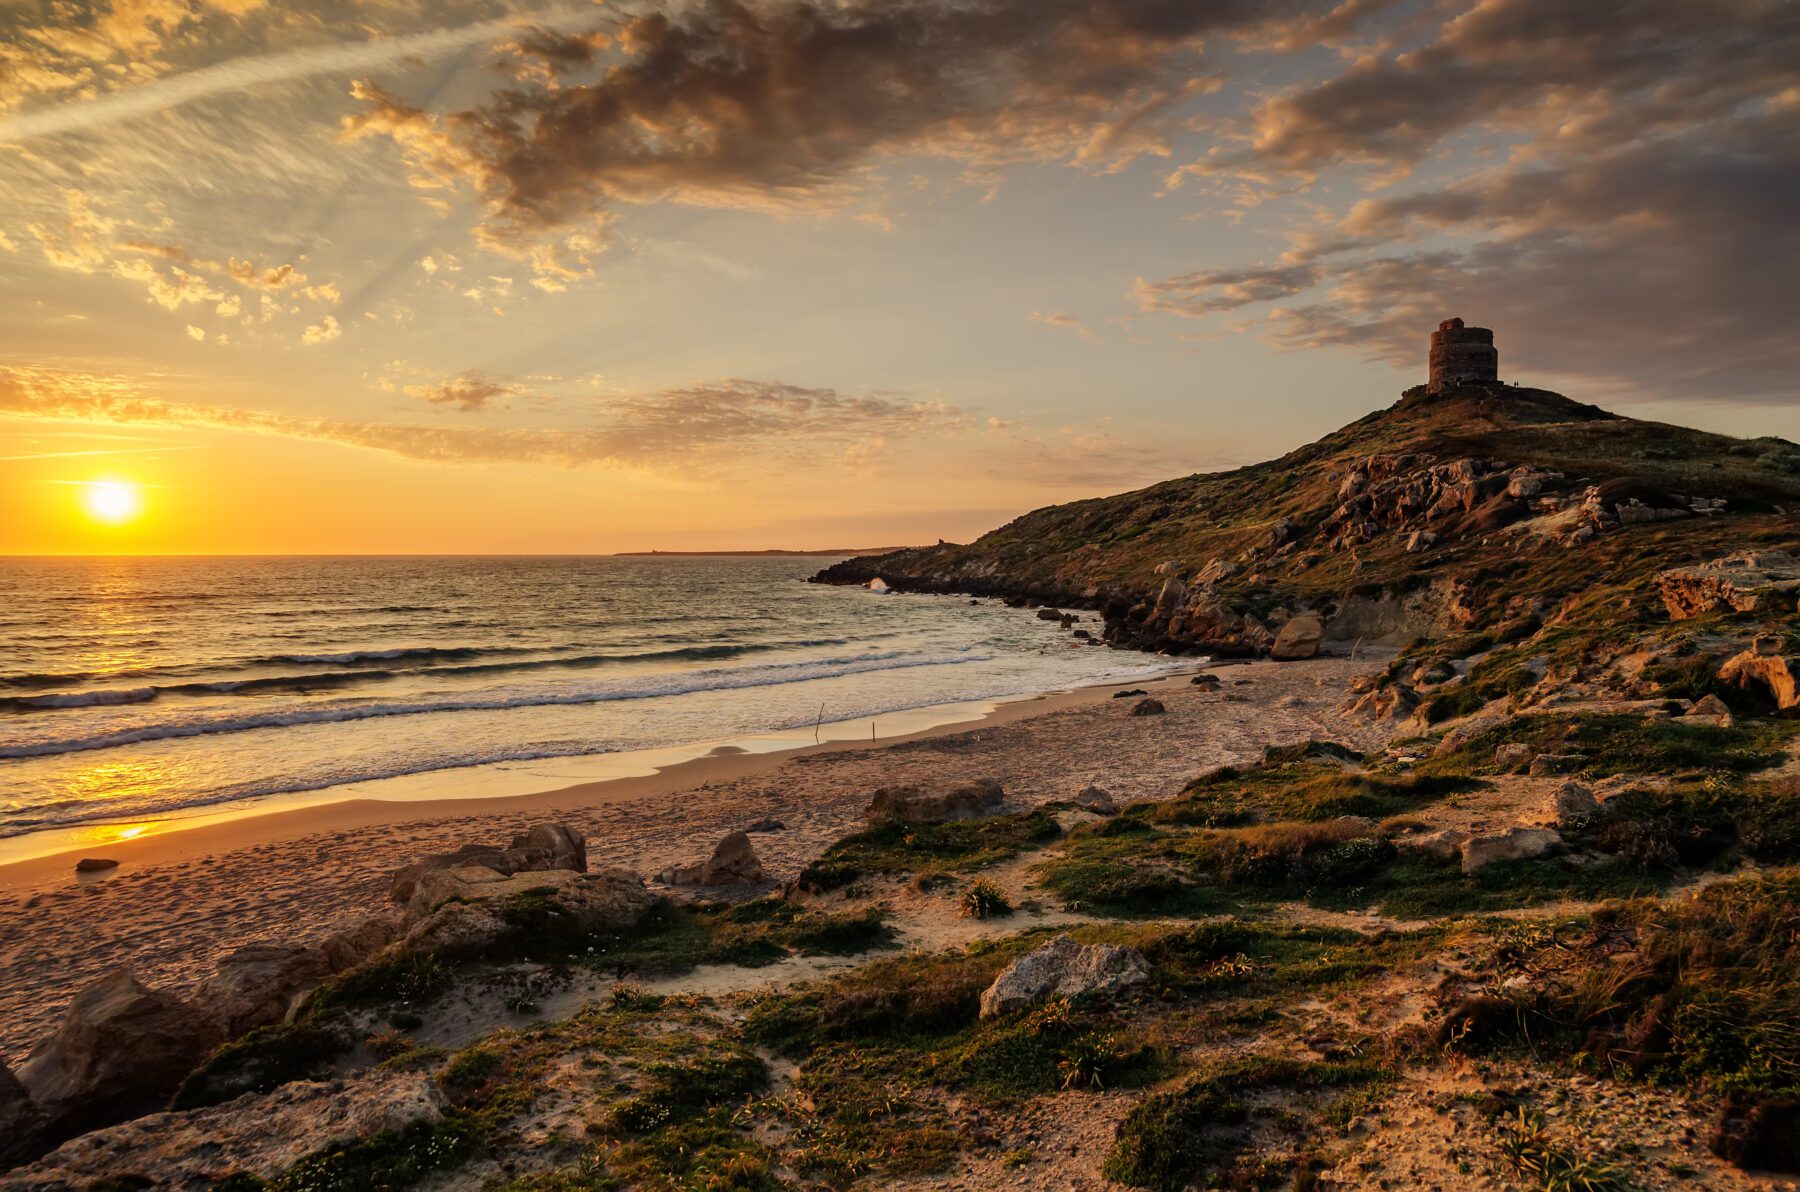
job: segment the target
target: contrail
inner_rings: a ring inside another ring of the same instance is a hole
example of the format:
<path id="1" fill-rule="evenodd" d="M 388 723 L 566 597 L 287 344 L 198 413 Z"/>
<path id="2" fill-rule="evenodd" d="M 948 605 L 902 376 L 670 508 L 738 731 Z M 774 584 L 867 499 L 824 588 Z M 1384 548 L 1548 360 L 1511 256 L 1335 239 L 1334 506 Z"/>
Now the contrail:
<path id="1" fill-rule="evenodd" d="M 561 30 L 595 21 L 604 5 L 596 4 L 517 14 L 454 28 L 240 58 L 91 99 L 28 112 L 0 122 L 0 143 L 92 129 L 172 108 L 218 94 L 323 75 L 390 66 L 410 58 L 438 55 L 482 44 L 527 22 Z"/>
<path id="2" fill-rule="evenodd" d="M 48 459 L 93 456 L 105 456 L 135 454 L 160 454 L 170 452 L 202 449 L 196 445 L 175 445 L 171 446 L 117 449 L 84 450 L 53 452 L 5 457 L 0 457 L 0 463 L 30 461 Z"/>

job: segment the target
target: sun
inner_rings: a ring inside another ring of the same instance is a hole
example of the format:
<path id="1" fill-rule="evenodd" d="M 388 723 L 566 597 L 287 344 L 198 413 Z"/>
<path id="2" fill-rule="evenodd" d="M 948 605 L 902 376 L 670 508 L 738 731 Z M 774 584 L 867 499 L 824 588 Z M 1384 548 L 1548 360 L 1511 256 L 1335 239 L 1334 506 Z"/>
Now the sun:
<path id="1" fill-rule="evenodd" d="M 98 521 L 116 525 L 130 521 L 138 515 L 143 505 L 141 489 L 128 481 L 102 480 L 88 483 L 85 487 L 83 498 L 89 514 Z"/>

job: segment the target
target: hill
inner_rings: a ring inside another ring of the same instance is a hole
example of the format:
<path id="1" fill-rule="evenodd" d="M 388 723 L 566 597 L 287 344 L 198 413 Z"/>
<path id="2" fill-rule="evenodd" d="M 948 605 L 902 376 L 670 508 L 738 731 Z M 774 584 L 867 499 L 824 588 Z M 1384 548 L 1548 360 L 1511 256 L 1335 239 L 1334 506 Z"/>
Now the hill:
<path id="1" fill-rule="evenodd" d="M 1284 624 L 1308 614 L 1321 622 L 1324 646 L 1366 644 L 1444 643 L 1437 656 L 1463 657 L 1502 642 L 1532 641 L 1536 654 L 1567 654 L 1573 626 L 1584 650 L 1634 624 L 1666 623 L 1663 573 L 1742 553 L 1791 547 L 1800 537 L 1800 446 L 1781 439 L 1746 440 L 1617 415 L 1548 391 L 1486 383 L 1436 395 L 1414 388 L 1395 403 L 1276 460 L 1226 472 L 1192 475 L 1123 494 L 1039 509 L 964 545 L 950 544 L 845 560 L 817 574 L 819 583 L 863 583 L 877 576 L 901 591 L 959 592 L 1102 610 L 1110 644 L 1179 653 L 1248 657 L 1270 653 Z M 1770 553 L 1760 583 L 1781 583 L 1792 562 Z"/>

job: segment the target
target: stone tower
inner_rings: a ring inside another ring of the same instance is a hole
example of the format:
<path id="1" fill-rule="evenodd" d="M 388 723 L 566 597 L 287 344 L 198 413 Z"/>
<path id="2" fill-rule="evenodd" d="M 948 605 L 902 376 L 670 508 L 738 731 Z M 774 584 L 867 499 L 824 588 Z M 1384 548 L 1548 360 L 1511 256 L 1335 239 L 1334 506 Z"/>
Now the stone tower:
<path id="1" fill-rule="evenodd" d="M 1484 328 L 1467 327 L 1461 318 L 1451 318 L 1441 323 L 1430 339 L 1428 392 L 1438 395 L 1468 384 L 1492 384 L 1498 381 L 1498 358 L 1492 330 Z"/>

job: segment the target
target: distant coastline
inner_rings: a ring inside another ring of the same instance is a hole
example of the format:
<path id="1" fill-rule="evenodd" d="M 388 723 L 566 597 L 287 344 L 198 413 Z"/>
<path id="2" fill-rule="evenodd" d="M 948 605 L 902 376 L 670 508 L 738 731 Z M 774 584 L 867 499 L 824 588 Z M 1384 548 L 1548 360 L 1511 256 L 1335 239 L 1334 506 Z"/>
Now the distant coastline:
<path id="1" fill-rule="evenodd" d="M 875 548 L 854 548 L 805 550 L 783 549 L 699 551 L 658 550 L 618 552 L 612 557 L 801 557 L 856 556 L 886 554 L 906 548 L 898 547 L 879 547 Z"/>

